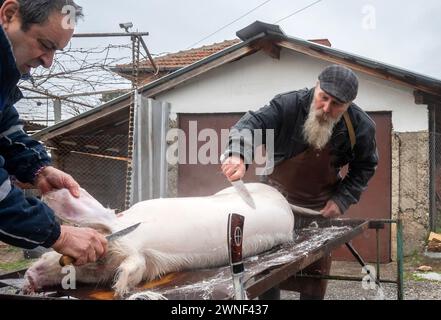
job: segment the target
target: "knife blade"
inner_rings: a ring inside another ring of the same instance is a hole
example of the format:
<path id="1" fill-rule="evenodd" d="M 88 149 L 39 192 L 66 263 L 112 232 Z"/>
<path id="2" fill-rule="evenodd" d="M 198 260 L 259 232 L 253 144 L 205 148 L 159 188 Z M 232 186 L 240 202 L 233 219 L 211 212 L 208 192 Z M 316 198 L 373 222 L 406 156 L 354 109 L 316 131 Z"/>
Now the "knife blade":
<path id="1" fill-rule="evenodd" d="M 107 241 L 111 241 L 126 235 L 130 233 L 136 229 L 141 223 L 136 224 L 128 227 L 116 232 L 106 236 Z M 69 256 L 65 255 L 64 255 L 60 258 L 59 263 L 62 267 L 72 264 L 75 260 L 75 259 Z"/>
<path id="2" fill-rule="evenodd" d="M 138 223 L 111 234 L 107 236 L 106 237 L 107 240 L 110 241 L 114 240 L 130 233 L 136 229 L 141 223 Z"/>
<path id="3" fill-rule="evenodd" d="M 235 180 L 237 181 L 232 181 L 231 183 L 234 188 L 239 196 L 241 197 L 243 201 L 253 209 L 256 209 L 256 206 L 254 201 L 251 195 L 242 180 Z"/>
<path id="4" fill-rule="evenodd" d="M 249 205 L 252 209 L 256 209 L 255 203 L 251 195 L 245 185 L 241 179 L 234 181 L 230 181 L 231 185 L 233 186 L 237 193 L 247 205 Z M 223 153 L 220 158 L 220 162 L 223 163 L 226 159 L 226 157 Z"/>

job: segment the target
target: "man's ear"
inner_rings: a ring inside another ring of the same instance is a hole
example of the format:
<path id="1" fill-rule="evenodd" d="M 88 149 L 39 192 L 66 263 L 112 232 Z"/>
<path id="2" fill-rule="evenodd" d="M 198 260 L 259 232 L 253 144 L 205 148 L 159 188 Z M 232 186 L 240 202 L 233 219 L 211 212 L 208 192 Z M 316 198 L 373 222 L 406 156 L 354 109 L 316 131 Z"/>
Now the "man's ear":
<path id="1" fill-rule="evenodd" d="M 0 22 L 4 30 L 6 30 L 13 21 L 19 17 L 19 4 L 15 1 L 17 0 L 6 0 L 0 9 Z"/>

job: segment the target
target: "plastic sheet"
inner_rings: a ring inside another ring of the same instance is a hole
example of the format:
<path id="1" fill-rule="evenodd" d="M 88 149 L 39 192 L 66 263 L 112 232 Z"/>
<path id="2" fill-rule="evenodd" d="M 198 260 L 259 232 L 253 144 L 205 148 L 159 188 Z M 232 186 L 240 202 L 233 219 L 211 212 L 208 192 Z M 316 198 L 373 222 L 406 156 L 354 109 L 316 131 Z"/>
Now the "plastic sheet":
<path id="1" fill-rule="evenodd" d="M 338 238 L 353 229 L 351 226 L 320 228 L 313 226 L 297 231 L 294 241 L 290 243 L 285 243 L 257 256 L 251 257 L 244 261 L 245 269 L 244 280 L 245 288 L 252 283 L 254 277 L 266 270 L 280 266 L 298 260 L 324 245 L 329 241 Z M 230 267 L 226 266 L 215 270 L 210 269 L 187 272 L 180 279 L 176 279 L 168 284 L 160 286 L 148 291 L 160 294 L 169 299 L 201 299 L 205 300 L 214 299 L 229 299 L 233 298 L 234 294 L 232 278 Z"/>

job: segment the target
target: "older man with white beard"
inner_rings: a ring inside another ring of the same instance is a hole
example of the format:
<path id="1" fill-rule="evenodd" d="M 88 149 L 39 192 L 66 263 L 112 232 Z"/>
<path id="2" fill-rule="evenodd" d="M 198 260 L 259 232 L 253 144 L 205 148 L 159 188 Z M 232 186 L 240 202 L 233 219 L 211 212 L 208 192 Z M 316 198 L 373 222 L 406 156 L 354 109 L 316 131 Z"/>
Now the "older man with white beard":
<path id="1" fill-rule="evenodd" d="M 267 144 L 265 131 L 274 130 L 274 159 L 274 167 L 272 173 L 262 179 L 269 184 L 277 188 L 291 204 L 320 211 L 324 218 L 334 218 L 340 216 L 352 205 L 358 202 L 362 192 L 366 189 L 368 182 L 374 174 L 378 161 L 378 157 L 375 138 L 375 124 L 367 114 L 353 102 L 358 92 L 358 79 L 354 72 L 348 68 L 338 65 L 331 65 L 324 69 L 320 74 L 315 88 L 289 92 L 277 96 L 266 106 L 256 112 L 248 112 L 233 128 L 228 147 L 224 154 L 226 159 L 222 165 L 223 172 L 230 181 L 236 181 L 244 176 L 247 166 L 253 162 L 253 142 L 245 137 L 253 134 L 257 129 L 263 130 L 263 144 Z M 300 299 L 323 299 L 326 291 L 327 281 L 312 279 L 293 279 L 286 282 L 282 287 L 301 292 Z M 306 269 L 310 273 L 329 274 L 332 258 L 328 255 Z M 340 169 L 346 164 L 349 168 L 348 173 L 343 179 L 340 174 Z M 302 219 L 296 219 L 296 225 L 303 223 Z"/>

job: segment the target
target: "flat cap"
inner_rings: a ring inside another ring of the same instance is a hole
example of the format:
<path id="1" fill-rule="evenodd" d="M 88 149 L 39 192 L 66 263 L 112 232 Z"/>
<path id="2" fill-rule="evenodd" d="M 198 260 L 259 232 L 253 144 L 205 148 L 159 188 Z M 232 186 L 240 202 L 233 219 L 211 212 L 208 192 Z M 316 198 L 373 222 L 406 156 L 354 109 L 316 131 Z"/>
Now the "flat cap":
<path id="1" fill-rule="evenodd" d="M 358 79 L 354 72 L 350 69 L 346 67 L 339 65 L 330 65 L 323 70 L 319 76 L 319 80 L 321 89 L 330 95 L 334 97 L 343 103 L 347 103 L 352 101 L 356 98 L 358 91 Z"/>

